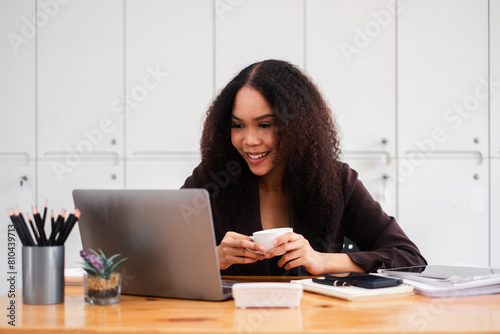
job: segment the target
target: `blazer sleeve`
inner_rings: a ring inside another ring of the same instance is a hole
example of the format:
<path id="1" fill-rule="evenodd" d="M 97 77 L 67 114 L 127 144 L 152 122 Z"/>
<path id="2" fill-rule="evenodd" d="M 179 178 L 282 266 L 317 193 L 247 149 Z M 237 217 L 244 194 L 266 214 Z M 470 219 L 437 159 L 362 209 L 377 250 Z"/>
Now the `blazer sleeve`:
<path id="1" fill-rule="evenodd" d="M 344 209 L 342 217 L 342 223 L 344 227 L 345 235 L 359 247 L 360 252 L 347 253 L 350 258 L 367 272 L 373 272 L 380 268 L 391 268 L 422 265 L 428 264 L 417 247 L 407 236 L 393 217 L 388 216 L 370 194 L 359 179 L 355 171 L 345 164 L 344 169 Z"/>

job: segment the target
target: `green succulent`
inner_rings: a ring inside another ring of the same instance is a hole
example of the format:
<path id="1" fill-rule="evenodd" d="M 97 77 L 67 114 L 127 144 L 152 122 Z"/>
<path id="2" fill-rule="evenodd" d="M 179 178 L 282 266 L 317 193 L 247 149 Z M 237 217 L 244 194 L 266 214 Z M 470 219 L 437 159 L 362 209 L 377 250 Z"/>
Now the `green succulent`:
<path id="1" fill-rule="evenodd" d="M 105 255 L 101 249 L 99 249 L 100 254 L 93 250 L 89 250 L 94 254 L 88 254 L 85 250 L 81 250 L 80 254 L 84 261 L 82 264 L 84 269 L 88 274 L 92 275 L 99 276 L 109 279 L 112 272 L 116 269 L 119 264 L 128 258 L 124 258 L 115 263 L 112 261 L 121 254 L 116 254 L 107 259 Z"/>

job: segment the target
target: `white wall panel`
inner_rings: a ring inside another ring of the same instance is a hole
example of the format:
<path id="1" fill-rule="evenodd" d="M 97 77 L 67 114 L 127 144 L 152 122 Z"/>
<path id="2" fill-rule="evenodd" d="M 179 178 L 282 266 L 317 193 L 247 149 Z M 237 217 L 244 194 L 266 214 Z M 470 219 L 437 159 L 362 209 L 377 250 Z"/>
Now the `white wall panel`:
<path id="1" fill-rule="evenodd" d="M 496 157 L 500 157 L 500 0 L 490 0 L 490 146 L 490 155 Z"/>
<path id="2" fill-rule="evenodd" d="M 126 112 L 127 156 L 155 152 L 198 151 L 202 120 L 213 93 L 213 19 L 212 2 L 203 0 L 192 1 L 128 0 L 126 4 L 126 94 L 125 106 Z"/>
<path id="3" fill-rule="evenodd" d="M 68 3 L 49 19 L 44 28 L 39 31 L 37 52 L 38 80 L 38 151 L 40 159 L 38 163 L 38 198 L 49 200 L 49 205 L 57 214 L 61 207 L 69 211 L 74 207 L 72 193 L 74 188 L 124 188 L 124 167 L 122 158 L 124 149 L 123 122 L 123 109 L 115 106 L 123 99 L 124 79 L 124 10 L 123 1 L 118 0 L 102 1 L 76 0 Z M 65 255 L 66 268 L 79 267 L 81 243 L 77 225 L 66 242 Z M 42 3 L 38 3 L 38 11 L 43 10 Z"/>
<path id="4" fill-rule="evenodd" d="M 368 190 L 372 196 L 382 207 L 387 214 L 395 217 L 397 216 L 396 165 L 395 160 L 391 160 L 386 156 L 375 153 L 373 154 L 365 154 L 359 155 L 345 152 L 343 160 L 349 164 L 351 168 L 358 172 L 358 178 Z"/>
<path id="5" fill-rule="evenodd" d="M 180 155 L 169 157 L 160 156 L 155 159 L 151 157 L 129 161 L 127 164 L 127 188 L 132 189 L 176 189 L 181 187 L 184 183 L 187 177 L 191 175 L 193 169 L 199 164 L 200 160 L 199 156 L 192 154 L 178 154 Z"/>
<path id="6" fill-rule="evenodd" d="M 488 70 L 488 0 L 468 0 L 456 1 L 450 0 L 434 1 L 430 0 L 412 1 L 402 0 L 398 22 L 398 112 L 399 156 L 414 150 L 419 150 L 429 154 L 440 150 L 444 151 L 479 152 L 485 157 L 488 153 L 488 90 L 487 86 Z"/>
<path id="7" fill-rule="evenodd" d="M 7 213 L 7 208 L 15 208 L 19 207 L 23 212 L 25 219 L 28 211 L 31 207 L 36 204 L 36 169 L 33 161 L 29 159 L 27 155 L 19 155 L 5 159 L 0 158 L 0 209 L 2 213 L 0 216 L 0 254 L 4 257 L 0 263 L 0 273 L 4 274 L 8 272 L 17 272 L 16 287 L 21 289 L 22 262 L 22 243 L 15 232 L 17 242 L 14 252 L 16 260 L 14 268 L 8 267 L 8 236 L 8 227 L 11 223 Z M 8 293 L 9 285 L 5 278 L 0 281 L 0 294 Z"/>
<path id="8" fill-rule="evenodd" d="M 0 208 L 3 212 L 0 217 L 0 252 L 3 258 L 0 262 L 0 273 L 17 272 L 16 288 L 21 288 L 21 243 L 17 236 L 17 243 L 14 251 L 16 260 L 14 270 L 7 267 L 8 242 L 8 227 L 11 223 L 7 214 L 7 208 L 20 206 L 21 210 L 26 210 L 36 203 L 36 169 L 34 164 L 36 132 L 35 122 L 36 108 L 36 77 L 35 70 L 36 50 L 34 17 L 36 6 L 35 0 L 12 1 L 3 0 L 0 5 L 0 61 Z M 1 279 L 0 284 L 0 295 L 7 293 L 9 289 L 9 285 L 6 279 Z M 21 184 L 21 178 L 26 178 Z"/>
<path id="9" fill-rule="evenodd" d="M 500 203 L 500 158 L 492 158 L 491 161 L 491 183 L 490 187 L 491 192 L 490 205 L 491 212 L 490 245 L 490 253 L 491 259 L 490 266 L 497 268 L 500 268 L 500 206 L 497 204 Z"/>
<path id="10" fill-rule="evenodd" d="M 395 17 L 396 11 L 390 2 L 384 0 L 370 1 L 331 1 L 311 0 L 306 2 L 307 21 L 307 51 L 306 68 L 319 85 L 334 111 L 342 132 L 344 149 L 348 151 L 383 151 L 394 157 L 395 153 L 396 117 L 395 85 L 396 71 L 395 61 L 396 53 Z"/>
<path id="11" fill-rule="evenodd" d="M 216 86 L 217 91 L 224 87 L 239 71 L 254 62 L 272 58 L 287 60 L 301 67 L 303 66 L 303 28 L 303 0 L 253 0 L 251 1 L 216 1 L 215 18 L 216 30 L 215 34 L 216 44 L 215 52 Z"/>
<path id="12" fill-rule="evenodd" d="M 491 171 L 491 184 L 490 188 L 491 194 L 490 203 L 491 215 L 490 220 L 491 226 L 490 243 L 491 249 L 490 253 L 491 257 L 491 261 L 490 265 L 500 269 L 500 206 L 497 204 L 500 203 L 500 0 L 490 0 L 490 96 L 490 147 L 491 161 L 490 165 Z"/>
<path id="13" fill-rule="evenodd" d="M 4 218 L 7 218 L 7 208 L 13 208 L 18 206 L 25 211 L 38 203 L 35 202 L 36 198 L 36 173 L 35 164 L 25 156 L 20 155 L 17 159 L 10 159 L 8 160 L 0 159 L 0 189 L 2 190 L 0 193 L 0 200 L 1 210 L 5 210 Z M 0 234 L 5 231 L 0 230 Z M 45 203 L 39 203 L 42 205 Z"/>
<path id="14" fill-rule="evenodd" d="M 38 198 L 44 203 L 47 198 L 49 201 L 49 208 L 54 210 L 56 216 L 62 208 L 69 212 L 75 207 L 72 195 L 72 191 L 77 188 L 104 189 L 120 189 L 124 187 L 124 162 L 116 156 L 102 156 L 100 161 L 95 158 L 91 160 L 83 160 L 69 172 L 61 176 L 56 171 L 56 165 L 64 160 L 46 160 L 38 163 L 38 172 L 39 176 L 38 185 Z M 65 245 L 65 262 L 66 268 L 73 268 L 80 267 L 81 257 L 80 259 L 79 252 L 82 248 L 79 231 L 77 224 L 72 231 Z M 48 224 L 45 230 L 49 230 Z"/>
<path id="15" fill-rule="evenodd" d="M 123 154 L 123 110 L 113 110 L 113 103 L 121 98 L 123 91 L 123 42 L 124 31 L 123 22 L 124 18 L 123 1 L 119 0 L 100 1 L 96 0 L 73 0 L 60 9 L 57 13 L 49 18 L 43 29 L 39 29 L 37 51 L 38 77 L 38 150 L 40 158 L 51 158 L 49 154 L 76 151 L 83 155 L 88 152 L 111 152 Z M 44 11 L 40 1 L 38 11 Z"/>
<path id="16" fill-rule="evenodd" d="M 451 265 L 460 264 L 487 266 L 489 261 L 489 240 L 488 187 L 488 163 L 479 159 L 467 159 L 442 156 L 441 159 L 432 159 L 424 160 L 412 173 L 408 173 L 405 177 L 399 175 L 399 222 L 407 234 L 417 245 L 428 262 L 434 264 L 447 264 Z"/>
<path id="17" fill-rule="evenodd" d="M 0 71 L 1 75 L 0 86 L 0 159 L 9 158 L 8 153 L 23 154 L 28 154 L 32 160 L 35 156 L 35 140 L 36 130 L 35 126 L 36 104 L 36 77 L 35 68 L 36 60 L 34 15 L 36 7 L 34 0 L 12 1 L 2 0 L 0 4 L 0 50 Z"/>

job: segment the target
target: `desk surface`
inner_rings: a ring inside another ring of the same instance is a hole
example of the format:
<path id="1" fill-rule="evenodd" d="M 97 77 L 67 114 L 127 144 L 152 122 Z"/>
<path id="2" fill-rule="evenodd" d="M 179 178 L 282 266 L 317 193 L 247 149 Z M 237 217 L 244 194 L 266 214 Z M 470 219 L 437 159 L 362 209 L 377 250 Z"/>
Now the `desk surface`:
<path id="1" fill-rule="evenodd" d="M 482 333 L 489 332 L 500 332 L 500 294 L 480 296 L 444 298 L 430 298 L 418 295 L 369 301 L 348 302 L 305 292 L 299 309 L 235 309 L 234 301 L 212 302 L 131 296 L 123 295 L 119 303 L 105 306 L 91 305 L 84 302 L 82 286 L 65 286 L 65 303 L 53 305 L 24 305 L 19 290 L 16 294 L 15 327 L 8 325 L 8 312 L 6 308 L 12 300 L 6 295 L 0 297 L 0 305 L 3 311 L 0 326 L 0 333 L 94 333 L 140 333 L 144 332 L 165 333 L 266 333 L 270 332 L 293 333 L 363 333 L 426 332 L 431 333 L 456 332 Z"/>

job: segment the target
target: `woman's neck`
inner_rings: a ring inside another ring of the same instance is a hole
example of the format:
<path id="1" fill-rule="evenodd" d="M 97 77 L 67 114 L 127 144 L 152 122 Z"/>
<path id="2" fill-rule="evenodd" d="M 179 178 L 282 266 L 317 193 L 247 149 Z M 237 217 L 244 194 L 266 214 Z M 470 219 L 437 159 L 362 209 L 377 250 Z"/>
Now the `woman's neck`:
<path id="1" fill-rule="evenodd" d="M 264 192 L 286 192 L 287 188 L 284 181 L 284 166 L 277 166 L 267 174 L 259 177 L 258 180 L 259 191 Z"/>

